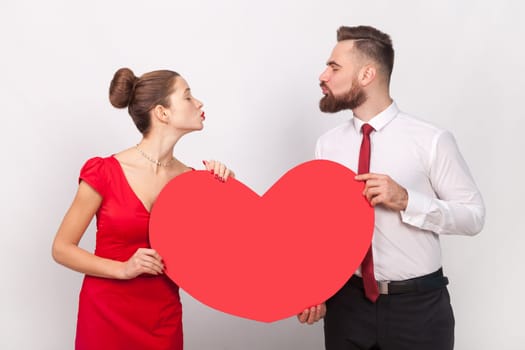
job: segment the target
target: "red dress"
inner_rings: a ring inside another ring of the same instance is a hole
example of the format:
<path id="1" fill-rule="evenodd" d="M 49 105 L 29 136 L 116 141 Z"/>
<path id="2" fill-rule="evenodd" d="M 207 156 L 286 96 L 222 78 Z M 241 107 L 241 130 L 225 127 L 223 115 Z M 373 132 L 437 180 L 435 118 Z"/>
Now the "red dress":
<path id="1" fill-rule="evenodd" d="M 85 276 L 80 294 L 76 338 L 75 342 L 77 350 L 182 350 L 182 310 L 178 292 L 178 286 L 165 275 L 156 276 L 145 274 L 130 280 L 120 280 Z M 119 261 L 127 261 L 138 248 L 149 248 L 148 228 L 149 213 L 129 185 L 119 162 L 112 156 L 105 158 L 93 158 L 87 161 L 81 170 L 80 178 L 102 195 L 103 201 L 96 214 L 97 220 L 97 227 L 95 255 Z"/>

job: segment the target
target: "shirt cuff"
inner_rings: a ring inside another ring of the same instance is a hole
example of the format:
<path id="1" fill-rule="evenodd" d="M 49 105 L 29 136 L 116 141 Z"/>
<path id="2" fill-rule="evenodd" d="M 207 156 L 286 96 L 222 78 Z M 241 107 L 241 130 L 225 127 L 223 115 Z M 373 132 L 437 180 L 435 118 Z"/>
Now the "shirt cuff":
<path id="1" fill-rule="evenodd" d="M 401 220 L 405 223 L 417 227 L 423 227 L 425 223 L 426 217 L 430 210 L 432 202 L 432 199 L 420 193 L 413 191 L 407 189 L 408 197 L 408 201 L 406 209 L 403 211 L 401 211 Z"/>

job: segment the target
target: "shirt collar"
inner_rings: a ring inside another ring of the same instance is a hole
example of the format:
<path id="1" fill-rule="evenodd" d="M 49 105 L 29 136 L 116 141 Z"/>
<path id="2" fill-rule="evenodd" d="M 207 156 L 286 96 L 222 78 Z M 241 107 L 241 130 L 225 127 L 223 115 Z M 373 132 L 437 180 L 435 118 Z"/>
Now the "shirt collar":
<path id="1" fill-rule="evenodd" d="M 372 118 L 368 122 L 376 131 L 380 131 L 384 127 L 399 113 L 399 110 L 396 103 L 392 101 L 392 104 L 384 110 Z M 362 125 L 366 123 L 358 118 L 354 117 L 353 121 L 355 129 L 360 132 Z"/>

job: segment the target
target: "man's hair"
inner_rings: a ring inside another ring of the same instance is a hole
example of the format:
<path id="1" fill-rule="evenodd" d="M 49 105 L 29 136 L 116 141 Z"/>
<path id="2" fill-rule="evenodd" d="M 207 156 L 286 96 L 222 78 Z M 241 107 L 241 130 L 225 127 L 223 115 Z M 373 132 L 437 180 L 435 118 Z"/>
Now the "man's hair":
<path id="1" fill-rule="evenodd" d="M 393 68 L 394 60 L 394 51 L 391 39 L 389 35 L 384 33 L 373 27 L 369 26 L 357 26 L 351 27 L 341 26 L 337 32 L 337 41 L 350 40 L 354 40 L 354 47 L 362 54 L 378 63 L 389 83 Z"/>

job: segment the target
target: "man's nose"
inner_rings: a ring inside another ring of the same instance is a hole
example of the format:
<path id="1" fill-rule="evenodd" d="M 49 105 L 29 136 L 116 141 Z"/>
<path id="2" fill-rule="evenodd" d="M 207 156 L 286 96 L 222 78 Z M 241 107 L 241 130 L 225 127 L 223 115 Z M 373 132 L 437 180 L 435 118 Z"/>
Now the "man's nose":
<path id="1" fill-rule="evenodd" d="M 329 77 L 328 70 L 329 69 L 325 69 L 321 74 L 319 77 L 319 81 L 322 82 L 327 82 Z"/>

